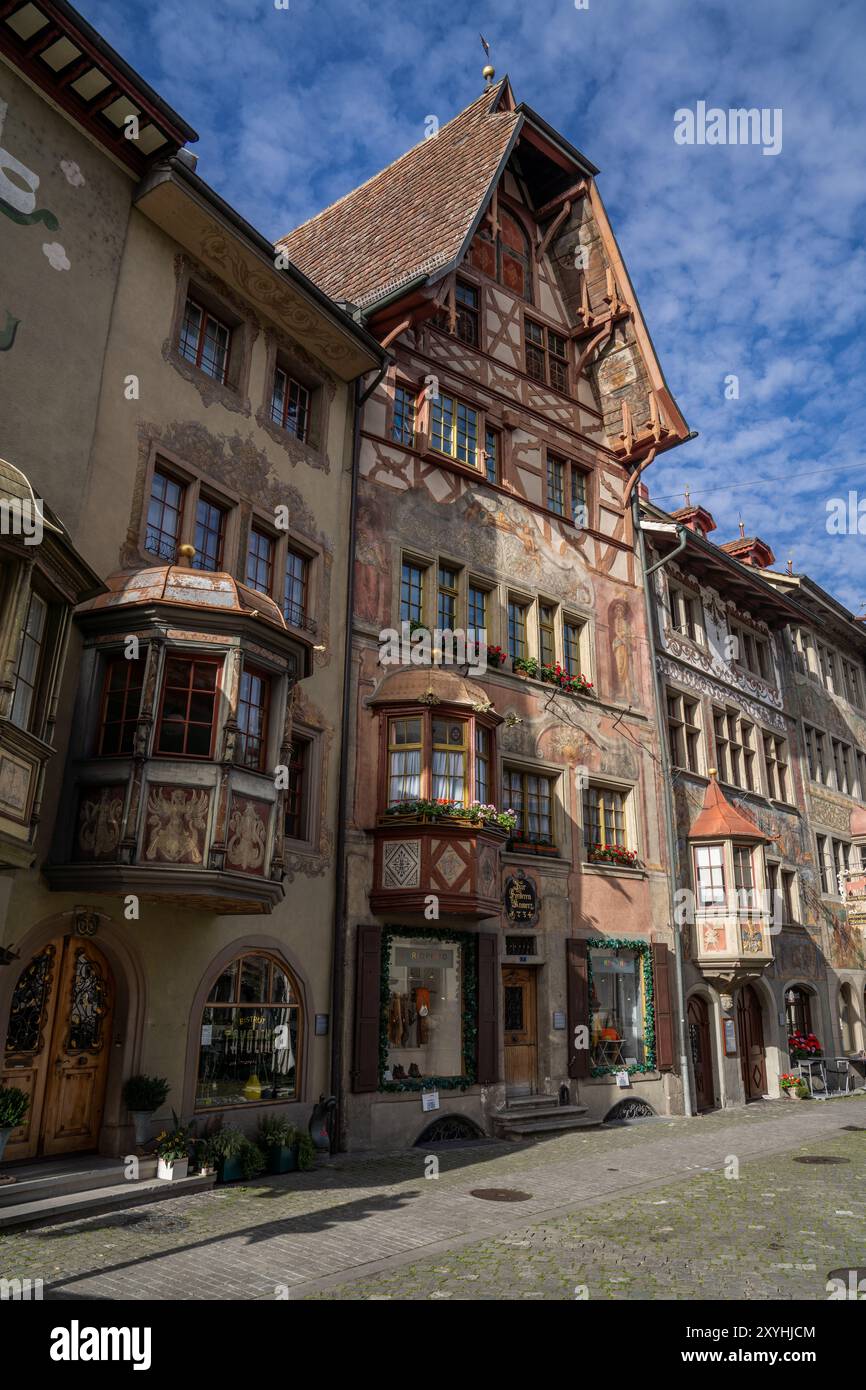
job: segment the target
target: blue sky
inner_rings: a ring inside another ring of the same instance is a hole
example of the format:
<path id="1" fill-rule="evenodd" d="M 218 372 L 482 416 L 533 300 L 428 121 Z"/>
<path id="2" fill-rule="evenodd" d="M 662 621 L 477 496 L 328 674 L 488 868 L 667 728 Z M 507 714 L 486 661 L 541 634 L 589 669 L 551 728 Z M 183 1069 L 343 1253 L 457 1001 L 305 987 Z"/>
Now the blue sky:
<path id="1" fill-rule="evenodd" d="M 674 509 L 685 486 L 717 519 L 716 541 L 736 536 L 739 517 L 774 548 L 780 570 L 789 557 L 856 612 L 866 611 L 866 534 L 830 535 L 826 525 L 828 499 L 856 492 L 866 515 L 866 313 L 866 5 L 860 0 L 595 0 L 579 11 L 572 0 L 501 0 L 469 6 L 442 0 L 291 0 L 283 12 L 270 0 L 151 0 L 147 6 L 116 0 L 78 0 L 82 12 L 199 132 L 199 173 L 267 235 L 283 233 L 368 177 L 422 138 L 429 113 L 444 122 L 479 94 L 484 56 L 477 33 L 489 39 L 498 76 L 507 71 L 517 92 L 601 168 L 599 183 L 669 384 L 698 438 L 652 466 L 648 476 L 652 497 Z M 756 146 L 675 144 L 674 112 L 702 101 L 714 107 L 782 108 L 782 150 L 772 158 Z M 725 399 L 725 378 L 739 378 L 739 399 Z"/>

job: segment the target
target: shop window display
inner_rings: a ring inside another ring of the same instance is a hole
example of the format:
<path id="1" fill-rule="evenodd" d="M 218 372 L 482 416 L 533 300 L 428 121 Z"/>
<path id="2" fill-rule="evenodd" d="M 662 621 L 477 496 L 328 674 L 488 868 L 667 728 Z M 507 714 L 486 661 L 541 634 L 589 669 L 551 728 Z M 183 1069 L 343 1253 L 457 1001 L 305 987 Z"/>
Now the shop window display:
<path id="1" fill-rule="evenodd" d="M 387 1082 L 437 1077 L 460 1076 L 464 1070 L 462 1001 L 463 949 L 459 943 L 396 938 L 391 942 L 388 960 L 387 1057 L 383 1080 Z"/>
<path id="2" fill-rule="evenodd" d="M 594 1067 L 617 1070 L 621 1068 L 644 1067 L 646 1060 L 644 1029 L 644 999 L 641 957 L 637 951 L 622 949 L 613 950 L 589 949 L 591 975 L 590 1002 L 592 1061 Z"/>
<path id="3" fill-rule="evenodd" d="M 290 975 L 276 960 L 262 953 L 245 955 L 227 965 L 214 984 L 202 1014 L 196 1104 L 197 1109 L 296 1099 L 301 1022 L 299 998 Z"/>

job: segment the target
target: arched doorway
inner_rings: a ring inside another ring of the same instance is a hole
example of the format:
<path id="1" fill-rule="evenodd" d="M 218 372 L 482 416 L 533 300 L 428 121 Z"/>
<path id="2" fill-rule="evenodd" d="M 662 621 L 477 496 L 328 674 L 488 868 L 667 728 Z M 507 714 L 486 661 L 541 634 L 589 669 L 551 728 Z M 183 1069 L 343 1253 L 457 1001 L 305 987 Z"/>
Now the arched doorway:
<path id="1" fill-rule="evenodd" d="M 745 985 L 739 992 L 737 1004 L 738 1036 L 741 1066 L 746 1102 L 761 1099 L 767 1092 L 766 1058 L 764 1044 L 761 1007 L 757 994 L 751 985 Z"/>
<path id="2" fill-rule="evenodd" d="M 689 1038 L 695 1085 L 695 1098 L 697 1109 L 701 1112 L 713 1109 L 715 1104 L 709 1012 L 705 999 L 698 995 L 692 995 L 688 1003 L 688 1022 Z"/>
<path id="3" fill-rule="evenodd" d="M 25 1124 L 11 1135 L 4 1157 L 14 1159 L 96 1150 L 105 1100 L 115 989 L 110 967 L 100 949 L 90 939 L 70 934 L 52 938 L 34 954 L 21 971 L 13 992 L 1 1076 L 3 1084 L 19 1087 L 31 1097 Z"/>

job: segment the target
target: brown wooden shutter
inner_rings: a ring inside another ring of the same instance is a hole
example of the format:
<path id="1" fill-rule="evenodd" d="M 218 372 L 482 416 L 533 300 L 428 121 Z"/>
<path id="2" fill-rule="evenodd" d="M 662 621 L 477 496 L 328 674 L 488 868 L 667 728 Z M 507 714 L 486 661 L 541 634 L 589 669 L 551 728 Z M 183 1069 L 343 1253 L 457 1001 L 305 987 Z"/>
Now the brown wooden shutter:
<path id="1" fill-rule="evenodd" d="M 566 939 L 568 1043 L 568 1076 L 573 1079 L 586 1078 L 589 1074 L 589 1048 L 575 1048 L 575 1029 L 582 1024 L 589 1030 L 590 1024 L 589 1012 L 587 944 L 584 940 Z"/>
<path id="2" fill-rule="evenodd" d="M 675 1069 L 674 1013 L 669 968 L 669 950 L 665 943 L 657 942 L 652 944 L 652 958 L 655 1022 L 656 1065 L 659 1071 L 671 1071 Z"/>
<path id="3" fill-rule="evenodd" d="M 351 1074 L 353 1092 L 377 1091 L 379 1086 L 379 1051 L 381 1006 L 381 964 L 382 932 L 379 926 L 363 925 L 358 928 L 354 1033 L 354 1063 Z"/>
<path id="4" fill-rule="evenodd" d="M 498 998 L 499 992 L 497 936 L 493 933 L 478 933 L 477 1032 L 477 1083 L 490 1084 L 499 1080 L 498 1071 Z"/>

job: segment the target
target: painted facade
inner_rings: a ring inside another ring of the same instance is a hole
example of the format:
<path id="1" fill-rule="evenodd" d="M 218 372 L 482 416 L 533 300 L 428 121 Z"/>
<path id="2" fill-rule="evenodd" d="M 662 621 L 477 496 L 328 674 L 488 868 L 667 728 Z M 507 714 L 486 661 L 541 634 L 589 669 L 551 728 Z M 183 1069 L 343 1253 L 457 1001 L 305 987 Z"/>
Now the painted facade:
<path id="1" fill-rule="evenodd" d="M 825 691 L 816 645 L 810 674 L 797 643 L 812 642 L 804 592 L 797 577 L 774 572 L 772 550 L 755 537 L 717 545 L 707 538 L 716 525 L 708 512 L 689 503 L 673 516 L 681 525 L 686 548 L 656 573 L 656 664 L 668 742 L 675 812 L 677 877 L 686 956 L 685 986 L 693 1095 L 701 1111 L 779 1094 L 779 1077 L 792 1071 L 798 1059 L 790 1040 L 796 1032 L 814 1033 L 832 1066 L 836 1057 L 856 1058 L 862 1047 L 862 933 L 850 923 L 844 904 L 845 879 L 858 880 L 857 809 L 866 786 L 858 781 L 859 702 L 864 698 L 859 624 L 837 611 L 839 697 Z M 841 759 L 838 784 L 829 732 L 821 773 L 833 787 L 816 787 L 818 764 L 809 743 L 817 705 L 822 705 L 821 727 L 838 733 L 843 719 L 848 729 L 848 754 Z M 724 814 L 706 811 L 718 793 Z M 646 517 L 664 516 L 646 503 Z M 756 894 L 731 901 L 745 887 Z M 819 849 L 829 862 L 822 871 Z"/>
<path id="2" fill-rule="evenodd" d="M 667 395 L 587 164 L 515 106 L 506 81 L 393 168 L 409 182 L 427 157 L 430 183 L 462 128 L 464 160 L 487 149 L 485 120 L 504 122 L 513 137 L 493 153 L 494 166 L 455 261 L 379 304 L 352 273 L 353 244 L 345 247 L 346 278 L 325 279 L 329 291 L 353 296 L 396 360 L 363 412 L 355 567 L 351 790 L 347 808 L 348 893 L 342 1076 L 343 1142 L 353 1149 L 413 1143 L 431 1122 L 463 1118 L 483 1132 L 510 1132 L 535 1105 L 544 1117 L 565 1099 L 575 1112 L 599 1120 L 624 1098 L 665 1113 L 681 1104 L 671 1041 L 672 949 L 650 657 L 627 489 L 634 462 L 685 437 L 687 428 Z M 331 265 L 338 225 L 330 211 L 281 242 L 291 255 Z M 402 196 L 386 172 L 346 201 L 338 223 L 362 240 L 364 208 Z M 482 669 L 449 658 L 437 629 L 476 633 L 488 647 Z M 432 632 L 432 655 L 391 665 L 382 635 Z M 519 811 L 515 833 L 465 818 L 473 800 Z M 605 862 L 594 840 L 618 841 L 626 851 L 620 863 Z M 417 802 L 445 797 L 458 802 L 445 816 Z M 572 692 L 557 684 L 557 664 L 576 681 Z M 506 902 L 536 904 L 508 918 Z M 436 260 L 436 229 L 428 225 L 428 253 Z M 427 1112 L 423 1097 L 435 1090 L 439 1109 Z"/>
<path id="3" fill-rule="evenodd" d="M 122 1084 L 138 1072 L 167 1078 L 172 1090 L 155 1124 L 175 1111 L 204 1128 L 216 1114 L 249 1130 L 274 1105 L 302 1126 L 328 1081 L 335 859 L 354 380 L 383 360 L 376 343 L 297 272 L 277 266 L 272 249 L 196 176 L 194 158 L 180 146 L 195 134 L 127 74 L 121 106 L 96 103 L 99 74 L 85 35 L 61 15 L 72 53 L 63 69 L 37 62 L 29 36 L 3 31 L 0 238 L 15 332 L 0 360 L 0 450 L 62 519 L 70 569 L 64 612 L 79 603 L 61 666 L 59 595 L 37 582 L 59 619 L 42 628 L 31 667 L 15 605 L 3 605 L 8 703 L 32 667 L 39 713 L 51 703 L 51 720 L 15 736 L 48 744 L 45 794 L 28 853 L 19 853 L 3 916 L 0 1027 L 6 1046 L 3 1080 L 30 1091 L 31 1113 L 6 1150 L 9 1159 L 95 1150 L 127 1153 L 133 1137 Z M 123 121 L 129 105 L 138 110 L 140 143 L 125 141 Z M 145 135 L 152 106 L 164 138 Z M 70 90 L 90 72 L 87 98 Z M 46 250 L 47 227 L 64 252 Z"/>

